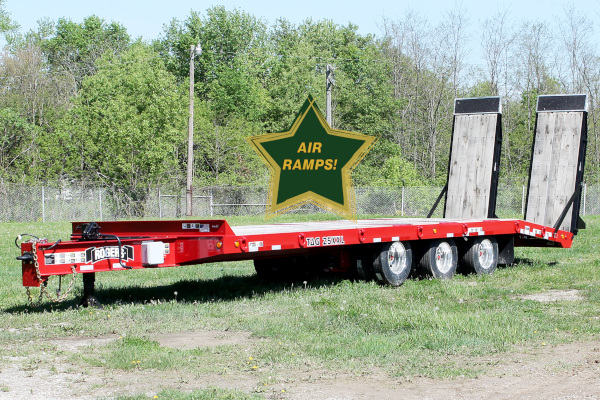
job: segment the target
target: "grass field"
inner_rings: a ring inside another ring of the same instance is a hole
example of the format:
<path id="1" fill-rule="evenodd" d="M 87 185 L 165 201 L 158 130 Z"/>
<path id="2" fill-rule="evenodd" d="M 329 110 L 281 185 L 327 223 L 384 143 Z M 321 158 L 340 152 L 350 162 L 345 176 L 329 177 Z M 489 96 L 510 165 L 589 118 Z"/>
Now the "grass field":
<path id="1" fill-rule="evenodd" d="M 499 269 L 491 276 L 458 276 L 451 280 L 409 280 L 400 288 L 383 287 L 373 282 L 356 282 L 337 277 L 293 284 L 268 284 L 256 279 L 251 261 L 208 265 L 96 274 L 97 294 L 105 307 L 101 309 L 76 308 L 82 289 L 81 277 L 77 279 L 74 292 L 65 302 L 58 304 L 44 302 L 37 308 L 28 307 L 20 278 L 20 263 L 14 259 L 20 253 L 14 244 L 15 235 L 26 232 L 54 240 L 68 238 L 70 225 L 65 223 L 3 223 L 0 228 L 0 341 L 0 370 L 17 357 L 34 373 L 40 365 L 51 363 L 53 352 L 62 355 L 72 368 L 125 371 L 159 371 L 165 373 L 182 370 L 194 371 L 195 375 L 252 376 L 262 384 L 250 393 L 215 388 L 189 392 L 150 386 L 132 398 L 145 399 L 150 391 L 160 398 L 273 398 L 273 388 L 285 387 L 286 371 L 317 371 L 321 374 L 340 373 L 366 375 L 376 372 L 393 378 L 423 376 L 434 378 L 473 377 L 485 372 L 485 366 L 470 361 L 488 355 L 565 343 L 598 340 L 600 336 L 600 255 L 594 251 L 600 242 L 600 217 L 587 216 L 587 229 L 579 232 L 572 249 L 516 249 L 516 263 L 510 267 Z M 163 347 L 153 338 L 160 334 L 190 331 L 237 332 L 249 335 L 247 342 L 192 348 Z M 93 344 L 85 352 L 66 352 L 51 341 L 112 336 L 119 338 L 102 345 Z M 580 298 L 575 301 L 542 302 L 528 299 L 527 295 L 549 293 L 555 290 L 576 290 Z M 263 223 L 260 219 L 229 219 L 232 224 Z M 0 393 L 12 390 L 0 382 Z M 52 278 L 50 286 L 55 287 L 58 278 Z"/>

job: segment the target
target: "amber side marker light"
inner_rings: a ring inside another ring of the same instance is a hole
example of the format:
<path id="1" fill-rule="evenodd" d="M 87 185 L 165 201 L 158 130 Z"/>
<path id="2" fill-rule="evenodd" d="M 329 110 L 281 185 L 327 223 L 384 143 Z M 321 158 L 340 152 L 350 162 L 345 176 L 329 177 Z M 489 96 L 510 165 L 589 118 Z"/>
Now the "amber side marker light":
<path id="1" fill-rule="evenodd" d="M 221 241 L 217 241 L 216 246 L 217 249 L 221 249 L 223 245 L 223 242 Z"/>

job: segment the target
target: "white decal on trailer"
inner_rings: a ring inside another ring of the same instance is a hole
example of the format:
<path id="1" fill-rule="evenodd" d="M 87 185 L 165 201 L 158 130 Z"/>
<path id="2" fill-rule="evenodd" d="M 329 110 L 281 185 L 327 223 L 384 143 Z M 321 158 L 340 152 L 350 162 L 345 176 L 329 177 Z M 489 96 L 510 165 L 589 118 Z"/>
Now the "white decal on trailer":
<path id="1" fill-rule="evenodd" d="M 248 247 L 248 251 L 250 252 L 254 252 L 259 251 L 259 248 L 263 247 L 264 244 L 263 241 L 256 241 L 254 242 L 249 242 Z"/>

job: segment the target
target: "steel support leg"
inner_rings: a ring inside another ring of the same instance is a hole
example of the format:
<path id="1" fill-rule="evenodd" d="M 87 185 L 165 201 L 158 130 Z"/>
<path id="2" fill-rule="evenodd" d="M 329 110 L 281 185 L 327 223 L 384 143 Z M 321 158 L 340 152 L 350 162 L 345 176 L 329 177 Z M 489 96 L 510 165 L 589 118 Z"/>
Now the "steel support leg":
<path id="1" fill-rule="evenodd" d="M 95 273 L 82 273 L 83 281 L 83 296 L 79 306 L 87 307 L 102 308 L 102 306 L 98 300 L 95 295 Z"/>

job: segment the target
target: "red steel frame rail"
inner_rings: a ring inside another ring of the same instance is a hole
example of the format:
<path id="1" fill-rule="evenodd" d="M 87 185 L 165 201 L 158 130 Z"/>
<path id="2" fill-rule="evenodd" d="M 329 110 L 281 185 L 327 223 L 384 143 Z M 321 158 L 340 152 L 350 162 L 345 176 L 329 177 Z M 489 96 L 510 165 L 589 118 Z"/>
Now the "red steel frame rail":
<path id="1" fill-rule="evenodd" d="M 375 219 L 371 220 L 316 222 L 232 227 L 224 220 L 131 221 L 99 222 L 99 234 L 112 237 L 86 241 L 83 233 L 84 223 L 72 223 L 71 241 L 52 243 L 42 240 L 21 243 L 21 255 L 32 255 L 31 259 L 22 261 L 23 286 L 38 286 L 50 276 L 132 269 L 179 266 L 224 261 L 246 260 L 271 257 L 282 257 L 320 252 L 347 250 L 365 245 L 397 241 L 421 241 L 444 238 L 466 238 L 474 236 L 491 236 L 510 235 L 515 238 L 515 246 L 550 246 L 567 248 L 572 246 L 573 233 L 515 219 L 458 220 L 434 219 Z M 120 243 L 112 235 L 119 237 Z"/>

